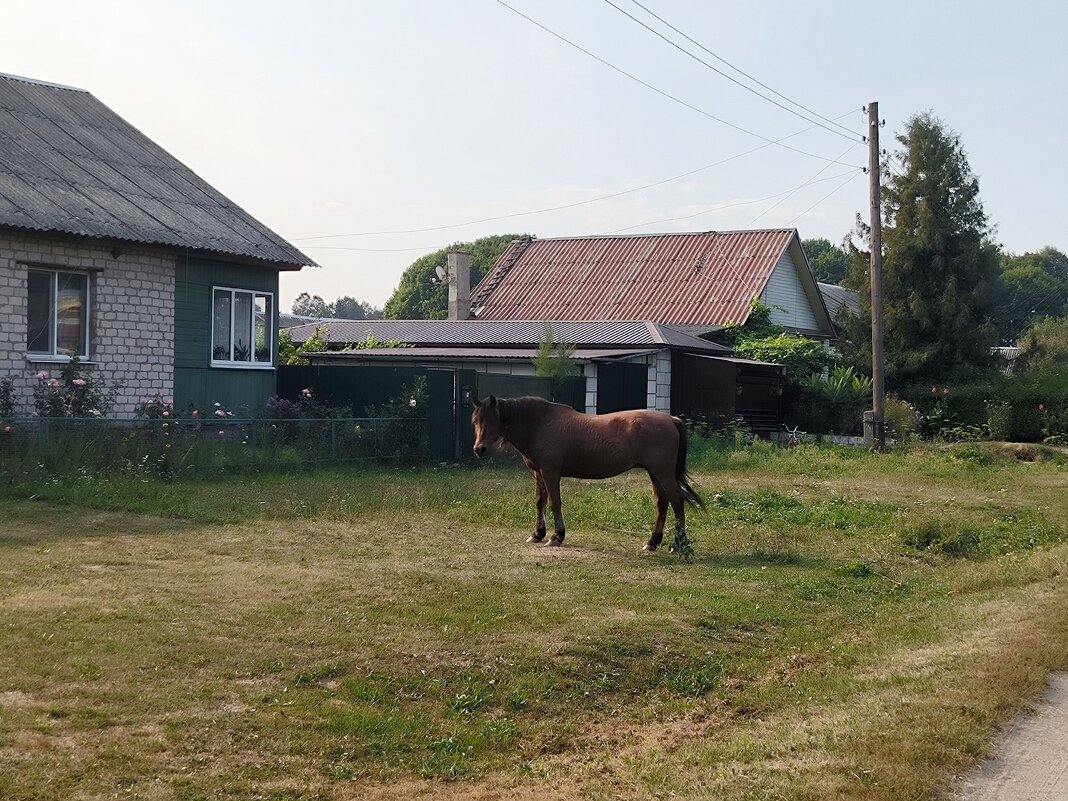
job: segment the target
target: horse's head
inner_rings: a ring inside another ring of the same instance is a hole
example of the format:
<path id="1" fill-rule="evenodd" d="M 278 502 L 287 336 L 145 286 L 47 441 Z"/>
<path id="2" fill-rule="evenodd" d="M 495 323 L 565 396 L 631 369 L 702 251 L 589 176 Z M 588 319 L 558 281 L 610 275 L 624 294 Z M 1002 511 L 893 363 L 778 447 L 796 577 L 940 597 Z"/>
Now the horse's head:
<path id="1" fill-rule="evenodd" d="M 501 434 L 500 410 L 495 396 L 491 395 L 483 401 L 474 400 L 471 420 L 474 430 L 474 454 L 481 459 L 485 454 L 488 446 L 500 440 Z"/>

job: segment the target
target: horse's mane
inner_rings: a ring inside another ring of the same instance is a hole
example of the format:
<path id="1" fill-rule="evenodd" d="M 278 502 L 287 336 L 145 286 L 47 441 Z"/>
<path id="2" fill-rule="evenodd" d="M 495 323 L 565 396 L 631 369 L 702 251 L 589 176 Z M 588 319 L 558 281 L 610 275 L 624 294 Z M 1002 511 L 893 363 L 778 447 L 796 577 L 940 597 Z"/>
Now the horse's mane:
<path id="1" fill-rule="evenodd" d="M 527 421 L 532 422 L 538 419 L 546 413 L 552 405 L 548 400 L 534 396 L 525 396 L 516 398 L 498 398 L 498 406 L 502 427 L 521 421 Z"/>

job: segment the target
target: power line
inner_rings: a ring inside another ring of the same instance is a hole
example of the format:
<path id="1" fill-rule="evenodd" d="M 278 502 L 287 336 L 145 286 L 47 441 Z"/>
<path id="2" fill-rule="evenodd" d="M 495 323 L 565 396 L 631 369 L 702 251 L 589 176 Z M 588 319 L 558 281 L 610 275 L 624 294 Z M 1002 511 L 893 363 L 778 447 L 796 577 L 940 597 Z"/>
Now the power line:
<path id="1" fill-rule="evenodd" d="M 641 186 L 619 191 L 572 203 L 532 210 L 487 217 L 456 223 L 413 229 L 401 229 L 357 232 L 290 238 L 294 242 L 376 235 L 395 235 L 432 232 L 465 227 L 478 224 L 569 209 L 619 197 L 663 185 L 721 165 L 770 147 L 772 143 L 767 143 L 686 172 Z M 812 131 L 816 126 L 811 126 L 784 137 L 782 141 Z M 839 120 L 853 112 L 848 112 L 838 117 Z M 316 246 L 304 246 L 310 248 Z"/>
<path id="2" fill-rule="evenodd" d="M 790 197 L 798 191 L 806 186 L 817 182 L 818 176 L 831 166 L 827 164 L 814 174 L 810 180 L 788 193 L 777 202 L 759 214 L 744 227 L 750 228 L 758 220 L 766 214 L 783 203 Z M 840 158 L 845 156 L 856 144 L 850 144 L 842 153 Z M 855 175 L 860 173 L 852 173 Z"/>
<path id="3" fill-rule="evenodd" d="M 603 0 L 609 5 L 677 50 L 733 83 L 772 104 L 831 133 L 859 143 L 862 136 L 849 131 L 843 126 L 837 126 L 840 130 L 836 130 L 801 113 L 756 90 L 716 67 L 667 37 L 619 6 L 612 0 Z M 738 72 L 758 83 L 760 82 L 730 64 L 639 3 L 634 0 L 635 4 L 683 37 Z M 806 108 L 762 84 L 761 85 L 800 108 Z M 823 118 L 814 112 L 809 111 L 810 114 Z"/>
<path id="4" fill-rule="evenodd" d="M 708 118 L 746 134 L 805 156 L 846 166 L 860 168 L 856 165 L 848 164 L 784 144 L 782 139 L 775 140 L 725 120 L 653 85 L 613 64 L 528 16 L 502 0 L 496 0 L 498 3 L 547 33 L 592 58 L 602 64 L 664 97 Z"/>
<path id="5" fill-rule="evenodd" d="M 795 222 L 843 188 L 856 178 L 859 173 L 852 173 L 849 177 L 838 186 L 807 209 L 790 220 L 786 226 L 790 226 Z"/>
<path id="6" fill-rule="evenodd" d="M 732 208 L 756 204 L 784 196 L 792 194 L 810 184 L 833 180 L 840 178 L 846 174 L 861 174 L 851 170 L 846 173 L 841 173 L 821 179 L 808 181 L 793 188 L 761 198 L 708 208 L 692 214 L 668 218 L 663 218 L 608 231 L 603 233 L 606 235 L 619 233 L 651 225 L 684 220 Z"/>

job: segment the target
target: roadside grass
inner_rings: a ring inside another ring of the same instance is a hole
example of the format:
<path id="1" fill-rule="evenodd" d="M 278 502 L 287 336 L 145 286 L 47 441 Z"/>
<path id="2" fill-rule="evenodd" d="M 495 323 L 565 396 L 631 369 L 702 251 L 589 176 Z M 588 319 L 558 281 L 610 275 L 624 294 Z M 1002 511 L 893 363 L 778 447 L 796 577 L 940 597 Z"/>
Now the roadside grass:
<path id="1" fill-rule="evenodd" d="M 10 482 L 0 494 L 0 797 L 26 799 L 103 797 L 332 799 L 397 792 L 415 796 L 643 798 L 932 798 L 985 751 L 992 730 L 1038 691 L 1048 670 L 1068 665 L 1067 471 L 1060 461 L 958 458 L 955 451 L 914 450 L 883 456 L 805 446 L 788 451 L 758 447 L 739 452 L 699 452 L 695 477 L 709 509 L 689 512 L 696 557 L 689 565 L 666 553 L 639 555 L 654 511 L 646 477 L 636 474 L 605 482 L 564 482 L 569 547 L 552 549 L 522 543 L 533 526 L 533 481 L 516 464 L 407 471 L 337 471 L 288 476 L 227 476 L 171 483 L 87 475 Z"/>

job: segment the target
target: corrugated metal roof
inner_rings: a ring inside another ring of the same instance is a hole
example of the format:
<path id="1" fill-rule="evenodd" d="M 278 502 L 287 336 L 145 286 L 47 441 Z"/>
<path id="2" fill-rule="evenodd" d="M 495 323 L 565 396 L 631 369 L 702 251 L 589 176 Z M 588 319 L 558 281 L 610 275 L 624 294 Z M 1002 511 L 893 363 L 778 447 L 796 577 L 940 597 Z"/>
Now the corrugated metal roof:
<path id="1" fill-rule="evenodd" d="M 530 361 L 537 353 L 537 348 L 450 347 L 417 347 L 413 348 L 396 348 L 366 349 L 344 352 L 333 351 L 308 355 L 314 362 L 321 363 L 328 361 L 361 361 L 441 359 Z M 655 350 L 616 348 L 612 349 L 576 349 L 571 356 L 582 361 L 620 358 L 655 353 Z"/>
<path id="2" fill-rule="evenodd" d="M 524 240 L 512 244 L 471 295 L 479 320 L 530 319 L 578 320 L 583 319 L 650 319 L 671 325 L 716 326 L 746 321 L 754 298 L 760 295 L 779 259 L 797 233 L 794 229 L 775 230 L 691 233 Z"/>
<path id="3" fill-rule="evenodd" d="M 318 329 L 325 329 L 324 336 L 331 346 L 339 347 L 373 338 L 381 342 L 395 341 L 417 346 L 536 346 L 545 336 L 545 320 L 510 321 L 462 320 L 323 320 L 286 329 L 295 343 L 302 344 L 312 337 Z M 666 346 L 705 351 L 730 352 L 728 348 L 690 335 L 667 326 L 645 321 L 555 321 L 551 323 L 554 340 L 582 347 Z"/>
<path id="4" fill-rule="evenodd" d="M 0 226 L 183 248 L 262 261 L 283 269 L 296 269 L 314 262 L 207 184 L 193 172 L 114 113 L 87 91 L 0 74 Z"/>
<path id="5" fill-rule="evenodd" d="M 858 317 L 861 313 L 861 302 L 858 293 L 838 285 L 818 282 L 818 286 L 831 320 L 837 321 L 839 312 L 844 307 L 850 313 Z"/>

